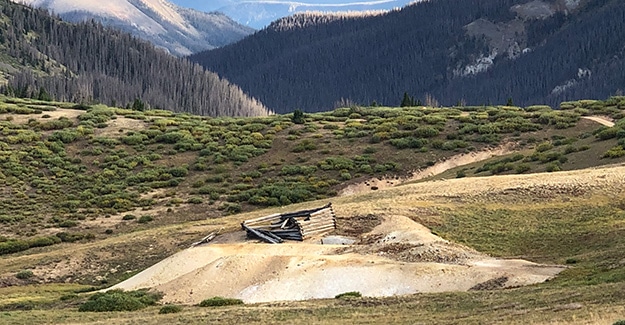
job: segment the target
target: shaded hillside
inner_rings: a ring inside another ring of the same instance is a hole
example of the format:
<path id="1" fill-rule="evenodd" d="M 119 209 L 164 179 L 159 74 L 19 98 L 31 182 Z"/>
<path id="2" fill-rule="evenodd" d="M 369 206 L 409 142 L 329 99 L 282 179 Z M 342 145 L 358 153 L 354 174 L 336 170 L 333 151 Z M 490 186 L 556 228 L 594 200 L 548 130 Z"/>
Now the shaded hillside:
<path id="1" fill-rule="evenodd" d="M 14 4 L 6 0 L 0 0 L 0 56 L 2 63 L 0 68 L 9 85 L 3 88 L 3 92 L 20 97 L 38 97 L 42 99 L 51 97 L 57 100 L 89 103 L 93 101 L 116 105 L 126 105 L 140 99 L 135 108 L 141 108 L 143 103 L 153 107 L 202 115 L 257 116 L 269 113 L 262 104 L 244 94 L 241 89 L 211 72 L 204 71 L 200 66 L 171 56 L 145 41 L 138 40 L 128 34 L 105 28 L 95 22 L 70 24 L 49 16 L 45 11 Z"/>
<path id="2" fill-rule="evenodd" d="M 275 22 L 267 28 L 235 44 L 222 48 L 193 55 L 190 59 L 227 78 L 278 112 L 289 112 L 298 107 L 311 112 L 332 109 L 337 102 L 344 103 L 398 105 L 405 91 L 424 103 L 450 105 L 460 102 L 474 105 L 506 103 L 509 98 L 523 106 L 539 103 L 555 106 L 561 101 L 587 97 L 602 98 L 617 93 L 625 82 L 625 62 L 622 45 L 625 41 L 625 2 L 610 0 L 592 0 L 580 2 L 579 6 L 560 1 L 528 2 L 520 0 L 474 0 L 466 1 L 440 0 L 415 4 L 384 15 L 360 18 L 354 17 L 325 21 L 315 16 L 301 15 Z"/>
<path id="3" fill-rule="evenodd" d="M 130 0 L 107 2 L 92 0 L 73 1 L 59 0 L 46 1 L 36 0 L 13 0 L 17 3 L 24 3 L 34 7 L 41 7 L 49 10 L 60 16 L 64 20 L 76 23 L 93 20 L 101 23 L 106 26 L 117 28 L 132 34 L 139 38 L 147 40 L 158 46 L 166 49 L 174 55 L 181 56 L 219 47 L 239 40 L 255 31 L 255 30 L 237 23 L 222 13 L 212 12 L 208 13 L 180 7 L 165 0 Z"/>

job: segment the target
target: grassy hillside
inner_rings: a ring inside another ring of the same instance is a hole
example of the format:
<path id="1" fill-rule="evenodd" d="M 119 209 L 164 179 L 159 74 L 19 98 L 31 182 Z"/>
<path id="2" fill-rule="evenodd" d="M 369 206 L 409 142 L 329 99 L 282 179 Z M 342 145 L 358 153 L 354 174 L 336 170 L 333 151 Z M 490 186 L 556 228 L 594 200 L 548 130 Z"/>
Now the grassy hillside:
<path id="1" fill-rule="evenodd" d="M 625 304 L 622 255 L 624 247 L 622 170 L 605 169 L 595 173 L 516 175 L 618 164 L 625 161 L 624 98 L 563 103 L 558 111 L 543 107 L 495 107 L 411 108 L 355 107 L 304 116 L 301 121 L 288 114 L 259 118 L 209 118 L 156 110 L 142 111 L 0 97 L 0 182 L 3 194 L 0 201 L 0 297 L 0 323 L 105 321 L 101 316 L 76 312 L 77 305 L 88 298 L 80 292 L 117 283 L 212 232 L 237 230 L 242 219 L 282 211 L 311 207 L 332 200 L 342 221 L 356 216 L 395 214 L 409 216 L 443 237 L 492 255 L 573 266 L 555 280 L 538 286 L 501 291 L 418 295 L 397 298 L 302 302 L 273 305 L 269 304 L 210 310 L 188 306 L 180 317 L 157 316 L 157 306 L 135 313 L 110 314 L 116 323 L 177 321 L 204 322 L 220 318 L 227 322 L 261 322 L 282 319 L 289 323 L 328 322 L 351 322 L 363 315 L 377 322 L 406 322 L 422 318 L 425 323 L 484 322 L 542 322 L 560 320 L 615 321 Z M 422 182 L 380 191 L 369 190 L 358 195 L 334 197 L 345 187 L 380 177 L 406 184 L 414 171 L 437 165 L 441 161 L 506 145 L 508 155 L 452 169 L 436 177 L 449 179 L 445 182 Z M 600 115 L 617 123 L 609 128 L 584 117 Z M 471 178 L 504 174 L 503 178 Z"/>
<path id="2" fill-rule="evenodd" d="M 459 177 L 578 169 L 623 161 L 623 119 L 611 129 L 581 117 L 585 115 L 602 115 L 622 119 L 625 97 L 616 97 L 606 101 L 585 101 L 564 103 L 559 111 L 541 107 L 519 108 L 515 107 L 403 108 L 357 107 L 338 109 L 332 112 L 306 115 L 302 121 L 292 122 L 292 115 L 278 115 L 262 118 L 209 118 L 156 110 L 136 111 L 100 106 L 87 106 L 1 97 L 0 178 L 4 193 L 0 218 L 5 253 L 63 242 L 107 237 L 111 233 L 224 215 L 269 206 L 278 206 L 335 196 L 345 186 L 377 177 L 397 180 L 453 156 L 504 145 L 515 150 L 509 155 L 449 171 L 449 177 Z M 11 246 L 6 243 L 13 239 L 22 241 Z"/>

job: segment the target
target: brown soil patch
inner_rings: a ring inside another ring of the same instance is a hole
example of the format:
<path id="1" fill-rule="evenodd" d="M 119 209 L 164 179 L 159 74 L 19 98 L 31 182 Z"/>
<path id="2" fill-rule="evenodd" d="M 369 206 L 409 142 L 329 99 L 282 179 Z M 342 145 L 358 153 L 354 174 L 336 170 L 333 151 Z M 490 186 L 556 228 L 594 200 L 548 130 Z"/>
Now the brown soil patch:
<path id="1" fill-rule="evenodd" d="M 96 129 L 95 135 L 100 136 L 121 136 L 125 135 L 127 130 L 136 131 L 134 132 L 140 131 L 146 129 L 148 124 L 144 121 L 125 117 L 121 116 L 117 116 L 117 118 L 106 122 L 107 127 L 102 129 Z"/>
<path id="2" fill-rule="evenodd" d="M 44 111 L 40 114 L 5 114 L 4 116 L 12 118 L 12 123 L 17 124 L 27 124 L 30 119 L 36 119 L 41 122 L 46 121 L 55 120 L 61 117 L 65 117 L 75 122 L 75 124 L 78 120 L 78 116 L 84 114 L 85 112 L 84 110 L 64 109 L 58 109 L 51 111 Z M 50 117 L 43 118 L 44 114 Z"/>
<path id="3" fill-rule="evenodd" d="M 379 216 L 371 214 L 366 215 L 360 215 L 352 217 L 343 217 L 337 216 L 336 223 L 337 221 L 337 228 L 336 235 L 352 236 L 356 236 L 364 234 L 369 232 L 377 226 L 381 224 L 382 220 Z"/>

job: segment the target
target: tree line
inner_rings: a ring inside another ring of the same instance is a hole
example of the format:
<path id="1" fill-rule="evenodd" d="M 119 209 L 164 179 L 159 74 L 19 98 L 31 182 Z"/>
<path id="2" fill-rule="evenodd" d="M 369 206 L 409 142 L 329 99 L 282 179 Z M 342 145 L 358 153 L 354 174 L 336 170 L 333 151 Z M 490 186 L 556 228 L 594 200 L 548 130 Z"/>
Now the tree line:
<path id="1" fill-rule="evenodd" d="M 7 57 L 11 58 L 11 64 L 19 69 L 12 74 L 7 84 L 0 89 L 5 93 L 27 97 L 36 97 L 43 90 L 56 100 L 86 103 L 99 102 L 111 105 L 124 105 L 139 99 L 151 107 L 211 116 L 256 116 L 269 114 L 269 110 L 257 100 L 248 96 L 237 86 L 196 64 L 184 59 L 175 58 L 145 41 L 140 40 L 126 33 L 107 28 L 94 21 L 75 24 L 70 24 L 50 15 L 46 11 L 15 4 L 7 0 L 0 0 L 0 13 L 5 19 L 0 20 L 0 43 Z"/>

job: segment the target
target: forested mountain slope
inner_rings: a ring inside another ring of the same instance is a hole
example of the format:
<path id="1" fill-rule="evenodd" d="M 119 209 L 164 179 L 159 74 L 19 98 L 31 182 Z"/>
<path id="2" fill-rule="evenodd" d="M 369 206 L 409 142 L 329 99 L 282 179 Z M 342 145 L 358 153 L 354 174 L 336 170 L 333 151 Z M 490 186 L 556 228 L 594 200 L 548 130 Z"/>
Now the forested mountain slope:
<path id="1" fill-rule="evenodd" d="M 239 40 L 252 33 L 253 29 L 237 23 L 222 13 L 213 12 L 207 13 L 177 6 L 166 0 L 119 0 L 109 1 L 87 0 L 78 1 L 70 0 L 12 0 L 15 2 L 27 4 L 34 7 L 40 7 L 50 10 L 65 20 L 72 22 L 80 22 L 94 20 L 108 26 L 117 28 L 149 41 L 158 46 L 166 49 L 171 53 L 178 56 L 185 55 L 222 46 Z"/>
<path id="2" fill-rule="evenodd" d="M 373 102 L 389 105 L 399 104 L 405 91 L 424 103 L 450 105 L 460 102 L 473 105 L 504 104 L 511 98 L 516 105 L 547 104 L 554 106 L 561 101 L 582 98 L 604 98 L 625 88 L 625 3 L 617 0 L 558 1 L 494 0 L 439 0 L 417 3 L 387 14 L 367 17 L 343 17 L 339 19 L 321 19 L 317 16 L 298 15 L 274 22 L 267 28 L 235 44 L 222 48 L 193 55 L 190 59 L 227 78 L 277 112 L 287 112 L 299 107 L 308 111 L 321 111 L 333 108 L 336 102 L 366 104 Z"/>
<path id="3" fill-rule="evenodd" d="M 182 59 L 175 58 L 145 41 L 139 40 L 128 34 L 109 29 L 93 22 L 74 24 L 63 22 L 50 16 L 43 10 L 29 8 L 6 0 L 0 0 L 0 68 L 4 79 L 8 79 L 8 85 L 3 87 L 6 93 L 23 97 L 51 97 L 57 100 L 80 102 L 101 102 L 106 104 L 125 105 L 139 99 L 148 106 L 201 115 L 255 116 L 269 114 L 262 104 L 246 95 L 236 86 L 197 65 Z"/>

